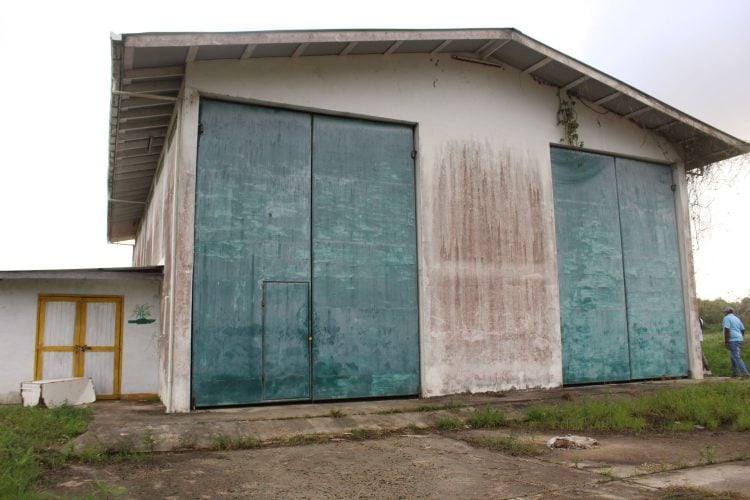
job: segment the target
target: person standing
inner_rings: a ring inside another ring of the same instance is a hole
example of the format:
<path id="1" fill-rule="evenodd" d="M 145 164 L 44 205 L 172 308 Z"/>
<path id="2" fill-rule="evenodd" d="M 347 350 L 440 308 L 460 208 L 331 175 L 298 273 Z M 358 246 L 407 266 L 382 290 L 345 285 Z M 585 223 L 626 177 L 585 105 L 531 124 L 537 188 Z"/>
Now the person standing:
<path id="1" fill-rule="evenodd" d="M 725 315 L 722 323 L 724 332 L 725 346 L 730 352 L 731 368 L 733 377 L 741 376 L 744 378 L 750 377 L 750 374 L 740 355 L 740 352 L 744 339 L 745 328 L 742 322 L 734 313 L 733 308 L 725 308 Z"/>

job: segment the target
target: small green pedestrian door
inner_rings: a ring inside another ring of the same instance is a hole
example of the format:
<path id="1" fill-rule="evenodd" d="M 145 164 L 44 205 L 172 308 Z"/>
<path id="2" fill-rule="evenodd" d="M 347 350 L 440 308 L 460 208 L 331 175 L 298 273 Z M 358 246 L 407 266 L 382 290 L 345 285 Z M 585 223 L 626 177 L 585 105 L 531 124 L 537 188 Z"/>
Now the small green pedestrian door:
<path id="1" fill-rule="evenodd" d="M 291 399 L 306 399 L 310 397 L 310 358 L 309 347 L 311 339 L 309 331 L 309 283 L 296 282 L 264 282 L 263 299 L 263 400 L 268 401 Z"/>

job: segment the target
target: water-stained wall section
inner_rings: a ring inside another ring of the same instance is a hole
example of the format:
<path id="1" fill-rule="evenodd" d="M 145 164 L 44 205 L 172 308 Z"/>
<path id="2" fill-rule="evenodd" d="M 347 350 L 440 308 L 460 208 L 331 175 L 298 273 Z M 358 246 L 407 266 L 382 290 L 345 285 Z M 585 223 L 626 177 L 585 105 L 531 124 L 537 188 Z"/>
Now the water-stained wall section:
<path id="1" fill-rule="evenodd" d="M 554 273 L 554 246 L 551 217 L 549 176 L 544 175 L 545 161 L 533 153 L 511 147 L 504 149 L 477 141 L 450 141 L 436 151 L 434 171 L 425 171 L 421 183 L 433 186 L 429 194 L 422 196 L 422 246 L 425 262 L 423 347 L 426 395 L 558 385 L 560 377 L 560 340 L 555 321 L 557 298 Z"/>

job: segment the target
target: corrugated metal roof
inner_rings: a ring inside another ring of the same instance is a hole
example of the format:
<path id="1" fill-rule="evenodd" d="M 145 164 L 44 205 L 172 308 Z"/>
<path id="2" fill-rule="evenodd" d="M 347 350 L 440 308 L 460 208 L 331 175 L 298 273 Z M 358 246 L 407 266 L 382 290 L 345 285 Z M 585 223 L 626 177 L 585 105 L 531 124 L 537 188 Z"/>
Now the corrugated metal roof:
<path id="1" fill-rule="evenodd" d="M 276 57 L 348 56 L 380 54 L 433 53 L 449 54 L 458 59 L 484 64 L 512 66 L 575 97 L 627 118 L 638 125 L 663 137 L 681 152 L 688 169 L 694 169 L 748 152 L 749 144 L 700 121 L 620 81 L 551 48 L 513 29 L 469 29 L 465 30 L 408 30 L 288 31 L 220 33 L 153 33 L 112 35 L 112 87 L 108 192 L 108 241 L 120 241 L 133 238 L 140 223 L 165 146 L 168 132 L 183 81 L 185 64 L 197 60 L 240 59 Z"/>

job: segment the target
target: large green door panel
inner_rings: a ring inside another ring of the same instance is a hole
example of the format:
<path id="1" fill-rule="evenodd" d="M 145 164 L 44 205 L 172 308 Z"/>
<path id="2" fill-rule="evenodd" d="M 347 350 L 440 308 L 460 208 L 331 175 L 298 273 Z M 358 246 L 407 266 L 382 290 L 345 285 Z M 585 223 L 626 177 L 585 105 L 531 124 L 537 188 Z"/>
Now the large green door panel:
<path id="1" fill-rule="evenodd" d="M 309 375 L 310 370 L 309 353 L 309 283 L 264 282 L 263 303 L 263 400 L 306 399 L 310 398 Z"/>
<path id="2" fill-rule="evenodd" d="M 632 160 L 617 158 L 616 163 L 618 193 L 619 197 L 630 343 L 632 378 L 637 379 L 667 376 L 684 376 L 688 374 L 688 362 L 681 274 L 677 241 L 674 195 L 671 189 L 672 173 L 669 167 Z"/>
<path id="3" fill-rule="evenodd" d="M 419 386 L 415 203 L 414 194 L 413 131 L 406 126 L 315 115 L 313 127 L 313 329 L 313 399 L 322 399 L 417 394 Z"/>
<path id="4" fill-rule="evenodd" d="M 614 159 L 610 157 L 553 148 L 552 153 L 554 197 L 559 280 L 563 355 L 563 383 L 626 380 L 630 378 L 627 325 L 625 305 L 622 254 L 619 223 Z"/>
<path id="5" fill-rule="evenodd" d="M 259 402 L 262 398 L 262 284 L 265 280 L 310 281 L 310 186 L 311 116 L 307 114 L 211 100 L 202 100 L 197 166 L 193 308 L 192 393 L 198 406 Z M 277 390 L 273 398 L 280 398 Z"/>

